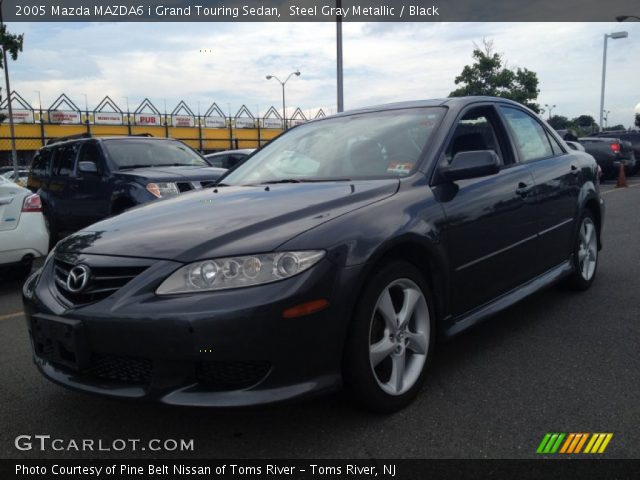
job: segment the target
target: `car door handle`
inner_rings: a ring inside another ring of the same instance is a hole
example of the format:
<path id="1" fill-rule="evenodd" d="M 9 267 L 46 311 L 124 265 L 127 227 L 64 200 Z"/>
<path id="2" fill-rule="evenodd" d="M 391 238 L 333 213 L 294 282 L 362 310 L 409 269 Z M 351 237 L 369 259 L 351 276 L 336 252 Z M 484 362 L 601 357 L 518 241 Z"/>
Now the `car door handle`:
<path id="1" fill-rule="evenodd" d="M 531 188 L 531 185 L 529 185 L 524 182 L 520 182 L 517 189 L 516 189 L 515 193 L 520 196 L 526 196 L 529 192 Z"/>

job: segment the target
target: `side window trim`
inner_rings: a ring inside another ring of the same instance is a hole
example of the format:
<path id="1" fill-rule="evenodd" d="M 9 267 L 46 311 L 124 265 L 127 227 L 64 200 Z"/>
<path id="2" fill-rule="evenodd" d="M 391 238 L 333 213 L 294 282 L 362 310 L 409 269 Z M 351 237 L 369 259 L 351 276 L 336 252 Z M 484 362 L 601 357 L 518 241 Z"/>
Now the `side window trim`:
<path id="1" fill-rule="evenodd" d="M 561 143 L 545 125 L 544 124 L 542 125 L 548 137 L 550 144 L 551 142 L 552 149 L 555 153 L 555 150 L 554 145 L 558 147 L 560 150 L 559 154 L 554 155 L 558 157 L 567 154 L 568 152 Z"/>

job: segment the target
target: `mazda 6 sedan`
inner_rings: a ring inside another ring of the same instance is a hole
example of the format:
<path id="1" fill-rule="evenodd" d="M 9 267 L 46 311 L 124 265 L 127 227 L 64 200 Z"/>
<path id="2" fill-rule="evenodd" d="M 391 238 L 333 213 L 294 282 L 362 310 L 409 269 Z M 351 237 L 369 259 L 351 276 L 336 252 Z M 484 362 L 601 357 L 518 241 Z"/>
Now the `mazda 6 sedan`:
<path id="1" fill-rule="evenodd" d="M 594 158 L 571 148 L 536 114 L 519 104 L 499 98 L 469 97 L 392 104 L 352 111 L 300 125 L 281 135 L 219 181 L 216 187 L 147 204 L 95 224 L 59 242 L 42 267 L 28 279 L 22 291 L 35 364 L 45 377 L 65 387 L 114 397 L 153 400 L 167 404 L 201 406 L 243 406 L 277 402 L 343 388 L 362 406 L 387 413 L 404 407 L 418 394 L 429 368 L 436 338 L 449 338 L 559 280 L 576 290 L 586 290 L 595 279 L 604 213 Z"/>

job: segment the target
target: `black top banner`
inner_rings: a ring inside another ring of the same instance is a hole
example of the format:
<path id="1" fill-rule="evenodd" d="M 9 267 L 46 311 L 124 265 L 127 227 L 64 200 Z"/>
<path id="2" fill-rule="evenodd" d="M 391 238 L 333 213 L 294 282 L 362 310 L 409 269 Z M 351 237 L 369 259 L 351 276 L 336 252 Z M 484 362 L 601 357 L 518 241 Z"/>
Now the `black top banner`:
<path id="1" fill-rule="evenodd" d="M 640 2 L 636 0 L 398 0 L 166 0 L 115 0 L 109 3 L 102 0 L 5 0 L 2 4 L 3 21 L 20 22 L 266 22 L 334 22 L 338 19 L 345 22 L 410 22 L 549 21 L 608 22 L 637 19 L 640 15 Z"/>

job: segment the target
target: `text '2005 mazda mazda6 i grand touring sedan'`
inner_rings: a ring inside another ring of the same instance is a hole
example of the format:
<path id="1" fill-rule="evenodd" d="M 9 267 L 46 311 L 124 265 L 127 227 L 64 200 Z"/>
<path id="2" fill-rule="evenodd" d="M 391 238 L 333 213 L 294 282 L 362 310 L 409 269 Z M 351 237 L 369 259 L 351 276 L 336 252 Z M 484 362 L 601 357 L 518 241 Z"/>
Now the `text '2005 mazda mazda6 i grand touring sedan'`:
<path id="1" fill-rule="evenodd" d="M 596 272 L 603 218 L 596 163 L 587 153 L 571 150 L 536 114 L 514 102 L 496 98 L 470 97 L 394 104 L 343 113 L 292 128 L 221 179 L 217 187 L 150 203 L 103 221 L 62 240 L 24 286 L 23 293 L 35 363 L 44 376 L 63 386 L 88 392 L 181 405 L 240 406 L 276 402 L 345 387 L 361 405 L 381 412 L 403 408 L 418 392 L 425 377 L 436 338 L 448 338 L 537 291 L 561 280 L 579 291 L 590 287 Z"/>

